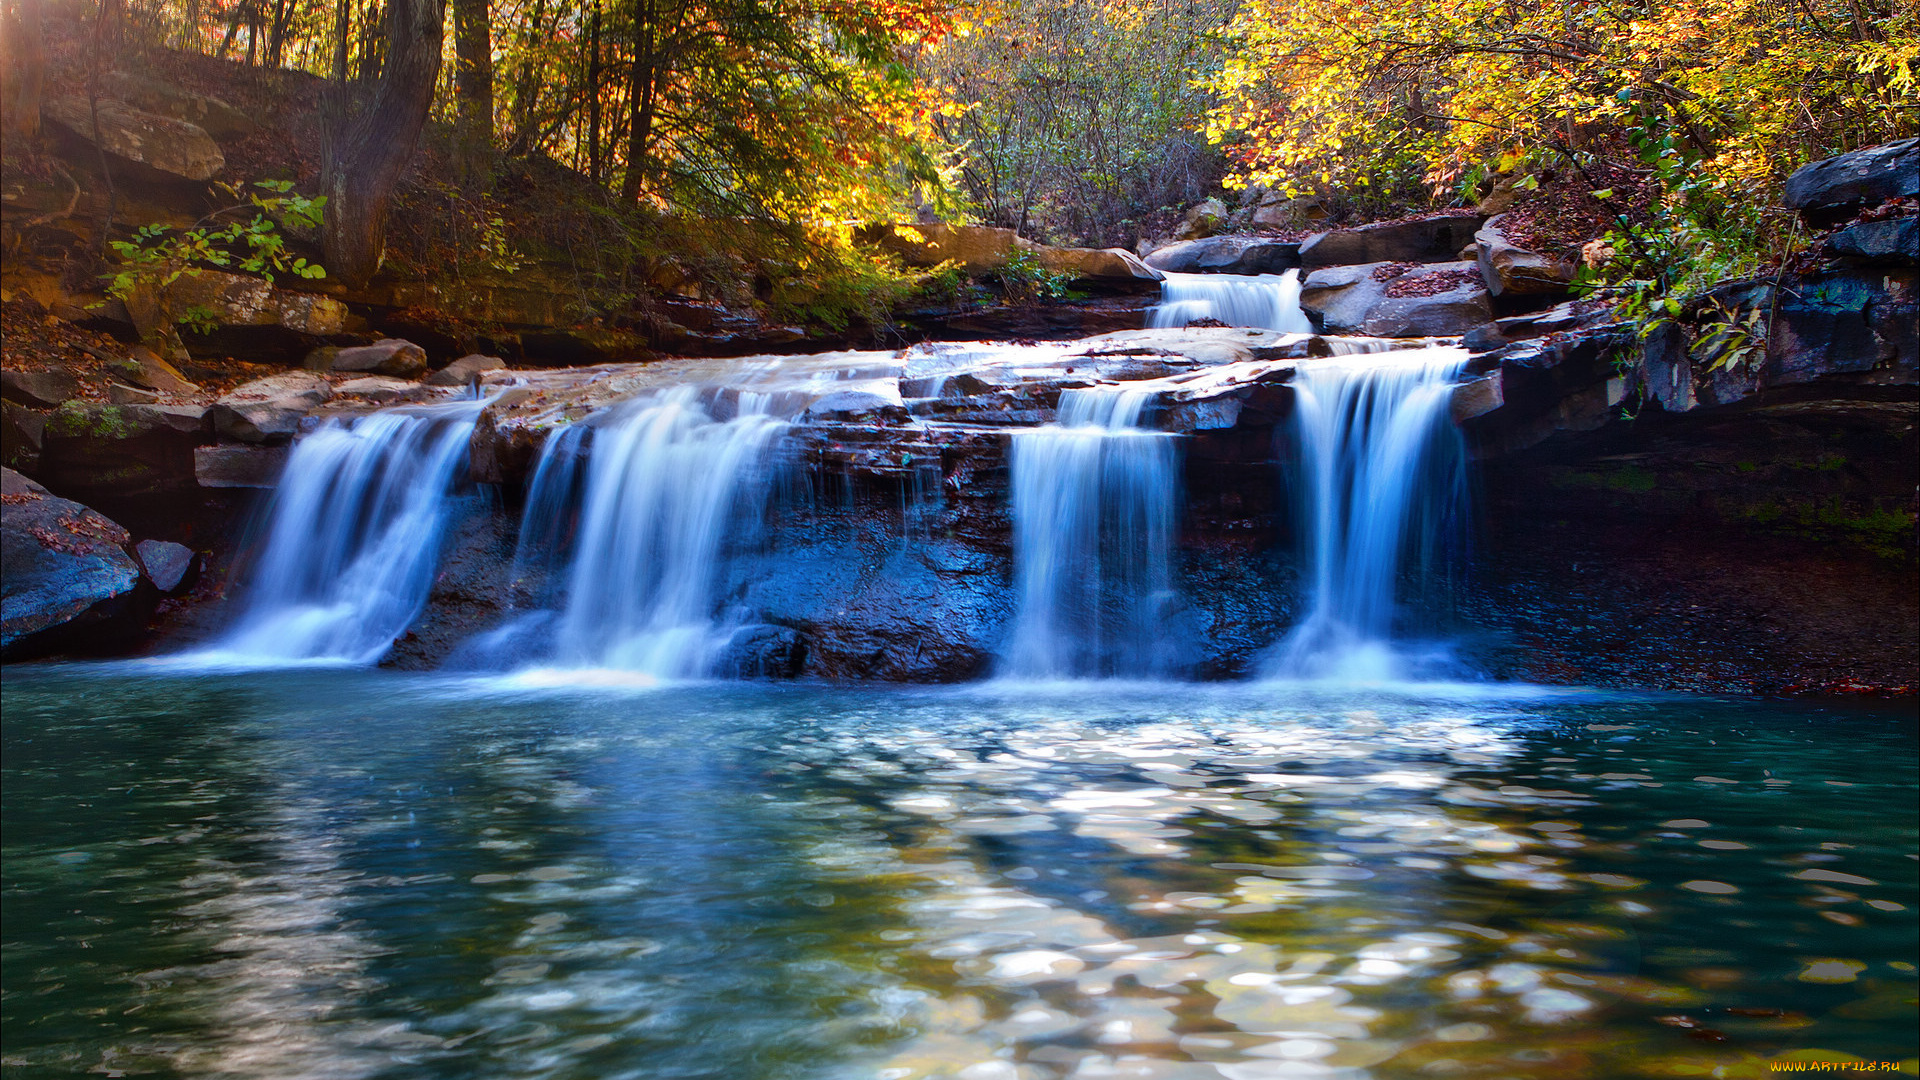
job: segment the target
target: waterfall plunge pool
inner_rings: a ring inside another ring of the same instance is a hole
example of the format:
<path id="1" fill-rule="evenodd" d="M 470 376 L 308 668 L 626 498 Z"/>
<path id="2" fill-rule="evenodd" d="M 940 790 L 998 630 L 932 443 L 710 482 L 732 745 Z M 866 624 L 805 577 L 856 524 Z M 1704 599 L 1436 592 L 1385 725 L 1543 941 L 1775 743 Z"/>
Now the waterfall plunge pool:
<path id="1" fill-rule="evenodd" d="M 1912 715 L 1854 707 L 1472 687 L 1339 694 L 1278 684 L 905 688 L 705 683 L 636 692 L 530 690 L 499 680 L 328 669 L 184 676 L 113 667 L 10 668 L 4 686 L 4 1021 L 8 1075 L 335 1077 L 1096 1078 L 1763 1076 L 1771 1060 L 1910 1060 L 1915 976 L 1915 733 Z"/>

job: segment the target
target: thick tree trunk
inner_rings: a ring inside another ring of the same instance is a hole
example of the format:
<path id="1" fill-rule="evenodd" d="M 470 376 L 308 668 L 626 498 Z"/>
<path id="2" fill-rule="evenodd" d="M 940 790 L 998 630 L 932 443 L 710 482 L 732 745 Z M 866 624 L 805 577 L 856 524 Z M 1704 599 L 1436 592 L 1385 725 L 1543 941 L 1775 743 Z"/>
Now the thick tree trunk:
<path id="1" fill-rule="evenodd" d="M 484 189 L 490 171 L 493 137 L 493 77 L 488 0 L 453 0 L 456 57 L 455 90 L 457 111 L 454 164 L 457 177 L 470 194 Z"/>
<path id="2" fill-rule="evenodd" d="M 368 108 L 345 125 L 345 130 L 331 140 L 321 179 L 326 197 L 323 234 L 327 272 L 351 285 L 363 285 L 379 268 L 383 253 L 387 214 L 393 192 L 411 162 L 430 109 L 441 62 L 444 10 L 441 0 L 392 0 L 387 11 L 384 58 L 380 79 Z"/>
<path id="3" fill-rule="evenodd" d="M 658 12 L 654 0 L 635 0 L 633 18 L 635 39 L 632 67 L 631 112 L 629 121 L 627 164 L 621 191 L 624 200 L 636 201 L 641 190 L 653 122 L 658 62 L 656 47 L 658 31 Z"/>
<path id="4" fill-rule="evenodd" d="M 41 102 L 47 64 L 47 57 L 42 22 L 41 0 L 15 0 L 7 26 L 5 120 L 8 132 L 30 137 L 38 136 L 40 128 Z"/>

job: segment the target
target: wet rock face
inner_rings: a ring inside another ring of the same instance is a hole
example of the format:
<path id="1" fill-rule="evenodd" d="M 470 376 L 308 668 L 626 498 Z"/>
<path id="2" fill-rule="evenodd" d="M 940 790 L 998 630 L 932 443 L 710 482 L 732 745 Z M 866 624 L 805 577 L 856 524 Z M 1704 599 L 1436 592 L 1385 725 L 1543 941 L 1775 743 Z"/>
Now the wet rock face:
<path id="1" fill-rule="evenodd" d="M 77 642 L 83 633 L 102 646 L 111 645 L 138 629 L 140 568 L 123 548 L 129 538 L 125 529 L 79 503 L 53 496 L 47 489 L 9 469 L 0 469 L 0 500 L 5 500 L 5 513 L 0 515 L 0 554 L 4 555 L 4 574 L 0 576 L 0 656 L 11 661 Z"/>

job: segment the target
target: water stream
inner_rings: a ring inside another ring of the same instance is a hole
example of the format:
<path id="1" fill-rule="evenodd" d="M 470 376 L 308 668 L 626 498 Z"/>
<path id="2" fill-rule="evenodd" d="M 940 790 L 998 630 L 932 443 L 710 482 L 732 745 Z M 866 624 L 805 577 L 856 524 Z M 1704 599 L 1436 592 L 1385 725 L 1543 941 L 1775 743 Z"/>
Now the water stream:
<path id="1" fill-rule="evenodd" d="M 1162 301 L 1150 311 L 1148 325 L 1154 328 L 1183 328 L 1193 321 L 1211 319 L 1228 326 L 1260 328 L 1293 333 L 1312 333 L 1313 328 L 1300 306 L 1300 271 L 1289 270 L 1279 275 L 1241 275 L 1186 273 L 1166 273 L 1162 282 Z"/>
<path id="2" fill-rule="evenodd" d="M 517 563 L 544 562 L 553 585 L 552 610 L 524 618 L 499 638 L 516 643 L 508 667 L 539 659 L 569 667 L 609 668 L 662 678 L 702 677 L 739 622 L 726 611 L 723 592 L 731 553 L 753 550 L 759 541 L 771 479 L 770 450 L 787 425 L 768 414 L 768 397 L 742 392 L 733 418 L 716 421 L 697 387 L 682 386 L 555 434 L 545 445 L 531 485 Z"/>
<path id="3" fill-rule="evenodd" d="M 357 418 L 329 420 L 294 445 L 269 509 L 257 560 L 248 573 L 245 600 L 231 629 L 198 657 L 213 662 L 266 665 L 306 661 L 368 664 L 377 661 L 423 609 L 439 559 L 442 533 L 452 505 L 451 488 L 464 469 L 469 439 L 484 402 L 467 401 L 450 404 L 392 409 Z"/>
<path id="4" fill-rule="evenodd" d="M 1459 434 L 1447 417 L 1453 385 L 1467 354 L 1459 348 L 1437 347 L 1303 362 L 1294 379 L 1295 411 L 1292 429 L 1300 464 L 1290 481 L 1297 506 L 1308 585 L 1308 614 L 1275 649 L 1268 671 L 1278 677 L 1378 681 L 1418 676 L 1423 659 L 1395 646 L 1398 585 L 1406 572 L 1423 579 L 1452 551 L 1464 523 L 1465 455 Z"/>
<path id="5" fill-rule="evenodd" d="M 1142 426 L 1142 416 L 1153 395 L 1137 390 L 1105 388 L 1064 390 L 1056 423 L 1014 433 L 1011 451 L 1015 581 L 1019 609 L 1000 672 L 1005 677 L 1040 680 L 1098 676 L 1150 678 L 1172 675 L 1176 655 L 1163 623 L 1174 600 L 1172 556 L 1179 501 L 1177 438 Z"/>

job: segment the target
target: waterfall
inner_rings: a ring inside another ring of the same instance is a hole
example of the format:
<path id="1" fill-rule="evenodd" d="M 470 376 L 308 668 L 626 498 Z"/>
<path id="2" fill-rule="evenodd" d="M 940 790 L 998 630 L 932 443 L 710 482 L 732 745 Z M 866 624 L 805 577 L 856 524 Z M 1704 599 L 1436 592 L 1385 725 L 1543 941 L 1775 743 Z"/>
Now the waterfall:
<path id="1" fill-rule="evenodd" d="M 1396 589 L 1404 555 L 1413 549 L 1422 565 L 1434 563 L 1460 515 L 1465 490 L 1464 453 L 1460 437 L 1447 419 L 1452 387 L 1467 354 L 1458 348 L 1431 348 L 1337 358 L 1302 364 L 1293 381 L 1299 468 L 1295 486 L 1308 582 L 1308 614 L 1276 648 L 1270 673 L 1279 677 L 1379 681 L 1412 675 L 1406 659 L 1391 648 L 1396 612 Z"/>
<path id="2" fill-rule="evenodd" d="M 450 506 L 449 489 L 465 465 L 469 439 L 484 402 L 466 401 L 453 404 L 388 410 L 357 418 L 328 420 L 294 446 L 268 511 L 264 544 L 249 577 L 251 585 L 242 614 L 230 631 L 213 645 L 212 653 L 247 663 L 271 664 L 298 661 L 376 663 L 423 609 L 438 562 L 441 537 Z"/>
<path id="3" fill-rule="evenodd" d="M 550 566 L 556 609 L 526 617 L 492 636 L 519 660 L 529 660 L 528 638 L 546 638 L 552 661 L 566 666 L 622 669 L 660 678 L 703 677 L 738 623 L 721 611 L 729 555 L 758 539 L 771 482 L 768 452 L 787 425 L 768 414 L 769 397 L 742 393 L 737 416 L 724 422 L 713 419 L 694 386 L 681 386 L 558 433 L 547 440 L 530 487 L 517 564 Z"/>
<path id="4" fill-rule="evenodd" d="M 1065 390 L 1056 424 L 1014 433 L 1011 451 L 1016 591 L 1020 608 L 1000 674 L 1018 679 L 1049 679 L 1109 676 L 1153 677 L 1168 674 L 1173 666 L 1172 646 L 1161 626 L 1174 597 L 1171 564 L 1178 496 L 1176 436 L 1142 429 L 1139 418 L 1152 395 L 1144 391 Z"/>
<path id="5" fill-rule="evenodd" d="M 1162 301 L 1149 312 L 1148 325 L 1153 328 L 1182 328 L 1196 320 L 1212 318 L 1230 326 L 1269 329 L 1292 333 L 1312 333 L 1314 328 L 1300 308 L 1300 275 L 1297 269 L 1278 275 L 1249 276 L 1220 274 L 1166 273 L 1162 282 Z"/>

